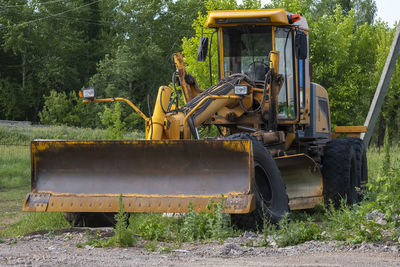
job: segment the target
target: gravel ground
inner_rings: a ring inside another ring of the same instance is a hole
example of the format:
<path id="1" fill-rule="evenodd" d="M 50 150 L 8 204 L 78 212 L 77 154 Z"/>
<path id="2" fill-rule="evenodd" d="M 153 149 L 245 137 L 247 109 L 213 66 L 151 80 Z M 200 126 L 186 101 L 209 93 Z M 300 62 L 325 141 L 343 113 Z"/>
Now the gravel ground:
<path id="1" fill-rule="evenodd" d="M 77 248 L 77 243 L 84 243 L 87 239 L 84 229 L 74 229 L 59 230 L 54 234 L 43 234 L 39 233 L 19 238 L 3 239 L 0 245 L 0 266 L 10 265 L 17 266 L 134 266 L 138 265 L 153 266 L 260 266 L 390 266 L 400 266 L 400 246 L 393 243 L 381 244 L 369 243 L 346 246 L 333 242 L 321 242 L 311 241 L 303 244 L 283 248 L 271 247 L 249 247 L 244 244 L 256 244 L 261 240 L 261 236 L 247 232 L 241 237 L 227 239 L 222 243 L 216 242 L 202 243 L 185 243 L 178 249 L 170 249 L 171 244 L 158 243 L 156 252 L 149 252 L 144 248 L 145 242 L 139 241 L 135 247 L 129 248 L 95 248 L 86 245 L 82 248 Z M 112 235 L 111 229 L 101 229 L 100 233 L 104 236 Z"/>

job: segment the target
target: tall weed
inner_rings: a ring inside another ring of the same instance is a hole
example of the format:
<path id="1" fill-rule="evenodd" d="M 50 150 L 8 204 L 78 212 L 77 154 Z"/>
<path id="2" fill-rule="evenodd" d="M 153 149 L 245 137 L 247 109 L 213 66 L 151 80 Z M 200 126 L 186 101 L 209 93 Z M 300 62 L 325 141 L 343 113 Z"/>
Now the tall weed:
<path id="1" fill-rule="evenodd" d="M 177 237 L 177 234 L 182 223 L 182 220 L 179 218 L 163 217 L 162 214 L 131 214 L 130 221 L 130 227 L 136 234 L 140 235 L 143 239 L 147 240 L 166 241 L 175 241 Z"/>
<path id="2" fill-rule="evenodd" d="M 123 247 L 133 246 L 136 242 L 133 231 L 129 228 L 127 224 L 128 220 L 128 215 L 125 211 L 125 207 L 124 207 L 122 195 L 120 195 L 119 200 L 119 211 L 115 216 L 116 223 L 115 228 L 115 234 L 114 239 L 117 245 Z"/>
<path id="3" fill-rule="evenodd" d="M 209 212 L 205 212 L 197 213 L 194 210 L 192 205 L 189 205 L 189 211 L 185 217 L 182 227 L 181 232 L 185 240 L 189 241 L 211 239 L 222 239 L 235 234 L 233 227 L 232 228 L 229 214 L 223 213 L 224 206 L 223 205 L 223 199 L 217 203 L 211 202 L 208 206 Z"/>
<path id="4" fill-rule="evenodd" d="M 345 241 L 348 243 L 356 243 L 377 241 L 381 239 L 384 227 L 382 225 L 376 224 L 374 220 L 370 220 L 367 218 L 367 214 L 372 211 L 370 206 L 366 203 L 362 203 L 351 207 L 345 205 L 343 200 L 339 209 L 335 209 L 332 204 L 326 211 L 326 218 L 324 222 L 324 229 L 326 232 L 326 238 L 332 240 Z"/>
<path id="5" fill-rule="evenodd" d="M 311 240 L 317 240 L 321 239 L 321 230 L 319 226 L 315 223 L 313 221 L 311 217 L 308 217 L 306 221 L 291 220 L 289 214 L 286 214 L 279 223 L 278 226 L 271 225 L 266 219 L 264 225 L 264 237 L 267 241 L 271 236 L 278 246 L 283 247 L 291 245 L 295 245 L 301 243 Z M 270 242 L 266 242 L 267 245 Z"/>

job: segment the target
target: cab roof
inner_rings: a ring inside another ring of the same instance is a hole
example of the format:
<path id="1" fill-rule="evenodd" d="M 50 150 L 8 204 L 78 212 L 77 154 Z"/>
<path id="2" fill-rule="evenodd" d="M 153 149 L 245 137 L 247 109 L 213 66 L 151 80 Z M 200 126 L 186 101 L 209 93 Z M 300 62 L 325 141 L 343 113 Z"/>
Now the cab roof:
<path id="1" fill-rule="evenodd" d="M 292 13 L 288 12 L 283 9 L 261 9 L 257 10 L 239 10 L 209 11 L 205 26 L 211 28 L 215 28 L 225 26 L 234 26 L 247 24 L 248 25 L 275 25 L 279 26 L 284 25 L 292 25 L 297 26 L 304 30 L 308 31 L 308 25 L 306 20 L 303 16 L 297 21 L 292 24 L 289 23 L 288 16 L 294 15 Z"/>

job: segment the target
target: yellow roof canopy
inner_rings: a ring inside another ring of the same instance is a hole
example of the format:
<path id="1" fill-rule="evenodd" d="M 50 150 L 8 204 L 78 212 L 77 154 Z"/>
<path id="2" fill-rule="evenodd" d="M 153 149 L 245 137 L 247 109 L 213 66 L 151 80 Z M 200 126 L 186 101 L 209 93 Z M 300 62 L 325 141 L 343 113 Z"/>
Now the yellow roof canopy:
<path id="1" fill-rule="evenodd" d="M 269 25 L 289 25 L 286 11 L 283 9 L 264 9 L 260 10 L 237 10 L 215 11 L 209 11 L 206 23 L 206 27 L 213 28 L 223 26 L 233 26 L 241 24 Z"/>

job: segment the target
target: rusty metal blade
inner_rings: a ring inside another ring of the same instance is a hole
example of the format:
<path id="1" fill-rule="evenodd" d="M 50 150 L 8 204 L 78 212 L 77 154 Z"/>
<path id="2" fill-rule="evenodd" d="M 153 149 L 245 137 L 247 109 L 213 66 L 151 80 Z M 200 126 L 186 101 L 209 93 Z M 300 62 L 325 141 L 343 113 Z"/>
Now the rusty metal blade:
<path id="1" fill-rule="evenodd" d="M 322 176 L 318 164 L 310 157 L 304 154 L 296 154 L 287 156 L 275 158 L 277 165 L 281 172 L 282 177 L 286 186 L 286 190 L 289 198 L 289 205 L 291 210 L 306 209 L 315 207 L 317 204 L 322 202 L 323 184 Z"/>
<path id="2" fill-rule="evenodd" d="M 253 177 L 253 163 L 251 142 L 244 140 L 183 140 L 145 141 L 62 141 L 36 140 L 31 142 L 32 164 L 32 175 L 31 180 L 32 190 L 31 199 L 41 199 L 37 194 L 50 194 L 49 203 L 53 200 L 53 205 L 59 200 L 57 211 L 81 211 L 78 204 L 76 208 L 61 206 L 61 202 L 65 200 L 79 202 L 81 207 L 97 197 L 112 197 L 107 201 L 114 203 L 118 196 L 122 194 L 135 200 L 140 198 L 143 204 L 154 203 L 159 200 L 175 200 L 170 203 L 178 203 L 181 198 L 180 209 L 187 209 L 187 199 L 200 200 L 204 203 L 204 199 L 211 198 L 220 198 L 222 194 L 229 199 L 236 195 L 244 196 L 230 202 L 233 210 L 236 204 L 238 212 L 250 211 L 252 198 L 244 197 L 251 195 L 251 181 Z M 160 203 L 158 208 L 150 208 L 145 211 L 164 212 Z M 28 196 L 24 206 L 26 210 L 31 210 L 35 207 L 30 205 Z M 134 212 L 136 208 L 132 207 L 130 211 Z M 138 212 L 144 209 L 137 207 Z M 111 209 L 117 211 L 118 207 Z M 70 206 L 75 206 L 71 201 Z M 88 207 L 84 209 L 94 210 Z"/>

